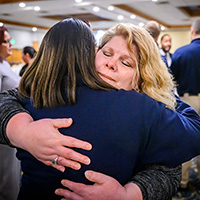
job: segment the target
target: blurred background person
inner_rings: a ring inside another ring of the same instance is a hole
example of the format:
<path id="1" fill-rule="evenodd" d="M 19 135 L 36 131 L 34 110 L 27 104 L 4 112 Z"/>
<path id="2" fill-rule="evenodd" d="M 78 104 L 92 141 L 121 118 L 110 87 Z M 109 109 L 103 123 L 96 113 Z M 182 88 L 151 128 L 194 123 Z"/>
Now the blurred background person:
<path id="1" fill-rule="evenodd" d="M 17 159 L 15 155 L 16 153 L 16 149 L 0 144 L 0 158 L 1 162 L 0 167 L 0 175 L 1 179 L 0 184 L 0 200 L 16 200 L 19 191 L 20 181 L 20 163 L 18 159 Z M 12 54 L 12 50 L 11 48 L 12 46 L 10 42 L 11 40 L 8 30 L 4 27 L 0 27 L 0 91 L 10 89 L 18 86 L 20 79 L 20 77 L 12 71 L 10 64 L 6 61 L 7 57 L 11 55 Z"/>
<path id="2" fill-rule="evenodd" d="M 172 41 L 172 39 L 170 35 L 169 34 L 165 34 L 163 35 L 162 36 L 160 42 L 161 47 L 160 49 L 160 53 L 163 60 L 168 68 L 169 69 L 171 65 L 172 61 L 171 56 L 172 58 L 172 54 L 170 52 Z"/>
<path id="3" fill-rule="evenodd" d="M 146 29 L 153 38 L 156 43 L 159 49 L 158 39 L 160 35 L 161 31 L 161 25 L 156 21 L 148 21 L 144 28 Z M 166 60 L 166 58 L 165 53 L 162 51 L 164 51 L 163 48 L 161 52 L 160 50 L 161 59 L 162 58 L 166 65 L 170 73 L 169 67 L 171 64 L 171 60 L 170 62 L 171 54 L 169 58 L 168 56 Z M 170 45 L 168 44 L 164 44 L 164 46 Z M 164 36 L 164 39 L 166 39 L 166 36 Z M 166 49 L 165 52 L 167 50 L 167 47 L 164 48 Z M 164 42 L 166 40 L 163 40 L 163 44 Z M 169 51 L 171 49 L 171 45 L 170 47 Z M 169 43 L 168 40 L 167 43 Z M 170 61 L 166 61 L 168 60 Z"/>
<path id="4" fill-rule="evenodd" d="M 161 31 L 161 27 L 159 23 L 155 21 L 148 21 L 144 28 L 146 29 L 153 38 L 157 45 L 158 46 L 159 46 L 158 43 L 158 39 Z"/>
<path id="5" fill-rule="evenodd" d="M 31 64 L 33 59 L 36 54 L 36 51 L 33 47 L 29 46 L 25 46 L 22 51 L 22 60 L 23 60 L 25 64 L 21 69 L 19 73 L 20 76 L 22 76 L 25 71 L 30 64 Z"/>
<path id="6" fill-rule="evenodd" d="M 191 43 L 180 48 L 176 50 L 172 56 L 172 61 L 171 70 L 174 76 L 174 78 L 177 83 L 177 89 L 178 93 L 182 100 L 190 105 L 200 114 L 200 18 L 199 18 L 193 22 L 191 26 L 190 32 L 191 38 Z M 192 160 L 187 162 L 182 165 L 182 176 L 181 187 L 183 188 L 187 188 L 189 179 L 189 171 L 191 167 L 192 161 Z M 200 179 L 200 156 L 197 156 L 196 162 L 198 171 L 198 179 Z"/>

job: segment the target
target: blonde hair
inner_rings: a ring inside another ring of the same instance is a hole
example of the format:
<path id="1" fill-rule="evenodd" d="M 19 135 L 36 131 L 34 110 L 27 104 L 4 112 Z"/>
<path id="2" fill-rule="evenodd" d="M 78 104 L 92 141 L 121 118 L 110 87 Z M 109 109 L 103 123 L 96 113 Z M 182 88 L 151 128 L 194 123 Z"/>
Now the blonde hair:
<path id="1" fill-rule="evenodd" d="M 123 24 L 123 23 L 115 26 L 107 31 L 103 37 L 100 44 L 99 49 L 100 49 L 111 39 L 115 36 L 123 36 L 127 42 L 127 47 L 132 58 L 136 63 L 136 68 L 137 72 L 133 79 L 133 89 L 141 93 L 145 93 L 154 99 L 161 102 L 165 103 L 167 108 L 175 109 L 176 101 L 175 97 L 173 92 L 174 86 L 173 80 L 171 74 L 169 73 L 165 64 L 162 60 L 160 55 L 159 50 L 155 42 L 149 33 L 143 28 L 136 26 L 132 24 Z M 133 43 L 137 48 L 138 56 L 133 53 L 131 49 Z"/>

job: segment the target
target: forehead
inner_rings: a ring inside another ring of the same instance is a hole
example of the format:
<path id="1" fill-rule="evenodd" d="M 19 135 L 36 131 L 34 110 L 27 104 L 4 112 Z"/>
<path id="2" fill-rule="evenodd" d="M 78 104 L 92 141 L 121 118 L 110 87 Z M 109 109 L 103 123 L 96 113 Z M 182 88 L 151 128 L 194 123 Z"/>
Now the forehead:
<path id="1" fill-rule="evenodd" d="M 129 54 L 128 42 L 127 41 L 123 36 L 115 36 L 111 38 L 104 46 L 105 48 L 109 48 L 115 50 L 113 51 L 125 52 Z M 136 53 L 137 51 L 136 45 L 134 44 L 129 44 L 132 52 Z"/>
<path id="2" fill-rule="evenodd" d="M 110 46 L 111 45 L 115 46 L 119 46 L 119 44 L 124 45 L 122 46 L 126 46 L 126 42 L 127 43 L 124 37 L 123 36 L 119 36 L 117 35 L 115 36 L 114 36 L 110 39 L 109 39 L 105 45 L 106 46 Z"/>
<path id="3" fill-rule="evenodd" d="M 164 36 L 162 41 L 171 40 L 171 37 L 169 35 L 165 35 L 167 36 Z"/>
<path id="4" fill-rule="evenodd" d="M 10 36 L 9 34 L 6 30 L 4 33 L 4 39 L 7 39 L 8 38 L 9 40 Z"/>

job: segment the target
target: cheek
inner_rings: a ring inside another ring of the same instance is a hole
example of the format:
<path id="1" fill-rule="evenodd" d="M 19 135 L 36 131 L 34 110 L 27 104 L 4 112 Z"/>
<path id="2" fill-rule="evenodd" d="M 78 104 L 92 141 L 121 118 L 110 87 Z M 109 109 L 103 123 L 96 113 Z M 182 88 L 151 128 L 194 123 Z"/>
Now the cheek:
<path id="1" fill-rule="evenodd" d="M 136 71 L 135 70 L 131 70 L 128 74 L 126 78 L 127 84 L 129 86 L 129 90 L 130 88 L 132 91 L 133 87 L 132 89 L 133 85 L 133 84 L 136 80 Z"/>
<path id="2" fill-rule="evenodd" d="M 102 61 L 101 57 L 99 53 L 96 54 L 95 62 L 96 70 L 99 71 L 101 70 L 101 67 L 102 63 L 101 65 Z"/>

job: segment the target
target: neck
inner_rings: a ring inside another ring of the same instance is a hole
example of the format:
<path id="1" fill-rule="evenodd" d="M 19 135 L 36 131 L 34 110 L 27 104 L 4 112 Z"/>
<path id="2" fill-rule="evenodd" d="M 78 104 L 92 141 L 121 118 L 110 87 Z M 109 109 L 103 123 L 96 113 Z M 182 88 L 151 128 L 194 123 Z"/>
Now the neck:
<path id="1" fill-rule="evenodd" d="M 197 39 L 199 39 L 200 38 L 200 34 L 196 35 L 194 35 L 192 39 L 192 40 Z"/>

